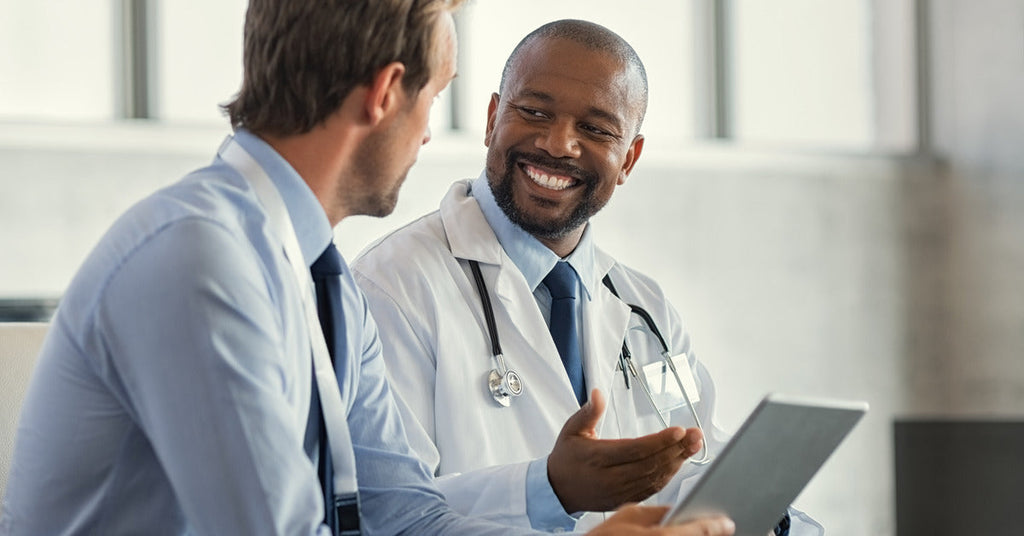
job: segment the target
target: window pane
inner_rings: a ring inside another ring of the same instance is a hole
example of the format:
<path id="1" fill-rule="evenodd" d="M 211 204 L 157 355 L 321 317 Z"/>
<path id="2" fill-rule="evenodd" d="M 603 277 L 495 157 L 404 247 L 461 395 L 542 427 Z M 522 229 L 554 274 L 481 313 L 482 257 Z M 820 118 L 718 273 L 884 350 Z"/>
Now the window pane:
<path id="1" fill-rule="evenodd" d="M 874 140 L 870 5 L 867 0 L 772 0 L 733 0 L 729 14 L 730 30 L 731 130 L 735 140 L 747 142 L 789 143 L 850 148 L 870 148 Z"/>
<path id="2" fill-rule="evenodd" d="M 218 105 L 229 101 L 240 87 L 242 76 L 243 25 L 247 0 L 174 0 L 159 2 L 155 15 L 158 28 L 156 32 L 156 116 L 163 120 L 179 122 L 225 122 Z"/>
<path id="3" fill-rule="evenodd" d="M 487 106 L 492 93 L 497 91 L 505 60 L 522 37 L 544 23 L 563 18 L 585 19 L 605 26 L 619 34 L 633 46 L 644 63 L 649 79 L 649 106 L 643 129 L 647 148 L 660 145 L 669 148 L 673 144 L 690 140 L 694 134 L 692 13 L 690 2 L 645 0 L 643 13 L 625 8 L 621 0 L 528 0 L 504 1 L 478 0 L 469 3 L 464 10 L 460 32 L 459 78 L 465 93 L 460 96 L 460 113 L 463 118 L 463 127 L 470 132 L 482 133 L 485 127 Z"/>
<path id="4" fill-rule="evenodd" d="M 0 61 L 0 118 L 19 120 L 89 120 L 113 118 L 115 110 L 114 82 L 115 78 L 115 58 L 112 2 L 82 2 L 78 0 L 50 0 L 43 2 L 19 0 L 0 0 Z"/>

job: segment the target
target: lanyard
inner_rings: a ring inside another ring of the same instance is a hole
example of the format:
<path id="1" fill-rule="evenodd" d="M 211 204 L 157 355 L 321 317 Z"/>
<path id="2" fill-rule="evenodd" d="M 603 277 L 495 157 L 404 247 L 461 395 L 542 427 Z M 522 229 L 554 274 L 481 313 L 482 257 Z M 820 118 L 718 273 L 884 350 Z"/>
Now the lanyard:
<path id="1" fill-rule="evenodd" d="M 286 206 L 277 189 L 264 170 L 232 136 L 228 136 L 218 152 L 222 159 L 242 175 L 252 186 L 267 214 L 272 229 L 283 244 L 283 252 L 290 264 L 301 294 L 306 323 L 313 354 L 315 383 L 318 390 L 334 468 L 333 481 L 336 495 L 356 493 L 357 488 L 355 459 L 336 376 L 320 326 L 313 291 L 313 283 L 309 269 L 306 265 Z"/>

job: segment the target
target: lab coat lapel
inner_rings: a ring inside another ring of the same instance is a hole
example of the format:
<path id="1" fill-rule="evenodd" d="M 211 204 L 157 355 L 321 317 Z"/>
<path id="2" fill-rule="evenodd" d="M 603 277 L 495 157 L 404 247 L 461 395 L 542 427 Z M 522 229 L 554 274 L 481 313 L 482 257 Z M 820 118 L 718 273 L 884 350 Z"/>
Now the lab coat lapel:
<path id="1" fill-rule="evenodd" d="M 475 260 L 483 264 L 501 264 L 503 252 L 501 247 L 475 199 L 467 195 L 471 180 L 462 180 L 453 184 L 442 201 L 440 207 L 440 216 L 449 247 L 453 255 L 460 259 Z"/>
<path id="2" fill-rule="evenodd" d="M 595 281 L 591 286 L 592 299 L 584 308 L 583 320 L 585 333 L 584 364 L 588 390 L 596 388 L 600 389 L 608 405 L 612 404 L 611 397 L 612 382 L 619 376 L 616 370 L 618 359 L 629 322 L 630 307 L 614 296 L 600 280 L 614 264 L 614 260 L 609 256 L 598 249 L 595 253 L 597 267 Z M 599 436 L 604 437 L 603 428 L 608 419 L 603 418 L 598 427 Z"/>
<path id="3" fill-rule="evenodd" d="M 495 291 L 502 308 L 507 312 L 509 322 L 518 328 L 510 335 L 515 338 L 515 348 L 530 348 L 522 357 L 517 356 L 521 361 L 525 360 L 524 367 L 528 367 L 534 382 L 542 381 L 550 386 L 545 388 L 544 399 L 551 399 L 566 409 L 566 417 L 579 409 L 579 405 L 550 332 L 531 289 L 522 274 L 506 255 L 504 264 L 497 277 Z M 543 380 L 535 376 L 543 374 Z"/>
<path id="4" fill-rule="evenodd" d="M 503 350 L 510 368 L 517 370 L 524 381 L 524 396 L 541 396 L 548 410 L 564 412 L 566 418 L 577 410 L 579 406 L 546 324 L 530 288 L 522 274 L 501 247 L 475 199 L 467 195 L 471 180 L 456 182 L 441 203 L 440 214 L 451 251 L 456 258 L 481 262 L 481 273 L 488 288 L 493 293 L 496 322 Z M 529 392 L 534 384 L 537 388 L 536 394 Z"/>

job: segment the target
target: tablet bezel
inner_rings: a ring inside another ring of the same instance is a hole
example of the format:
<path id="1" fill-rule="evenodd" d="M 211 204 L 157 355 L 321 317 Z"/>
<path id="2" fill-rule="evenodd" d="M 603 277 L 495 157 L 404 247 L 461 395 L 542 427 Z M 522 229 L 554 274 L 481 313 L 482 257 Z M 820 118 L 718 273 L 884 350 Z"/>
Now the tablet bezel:
<path id="1" fill-rule="evenodd" d="M 765 396 L 717 457 L 709 466 L 691 491 L 676 504 L 663 519 L 663 525 L 676 524 L 707 515 L 727 515 L 737 524 L 736 536 L 747 534 L 764 535 L 774 527 L 787 508 L 868 410 L 868 403 L 861 401 L 803 397 L 775 393 Z"/>

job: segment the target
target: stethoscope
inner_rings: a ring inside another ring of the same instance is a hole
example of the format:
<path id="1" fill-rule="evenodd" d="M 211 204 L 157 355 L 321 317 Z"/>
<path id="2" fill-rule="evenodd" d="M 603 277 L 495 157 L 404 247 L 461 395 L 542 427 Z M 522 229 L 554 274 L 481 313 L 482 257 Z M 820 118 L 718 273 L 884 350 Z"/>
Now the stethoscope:
<path id="1" fill-rule="evenodd" d="M 494 400 L 503 407 L 509 407 L 512 398 L 520 396 L 523 391 L 523 382 L 518 373 L 507 367 L 499 341 L 493 307 L 477 261 L 468 260 L 482 304 L 487 328 L 492 348 L 492 354 L 498 367 L 488 372 L 487 385 Z M 698 428 L 704 435 L 704 429 L 694 406 L 679 374 L 666 341 L 650 314 L 640 305 L 628 304 L 632 314 L 639 316 L 652 334 L 656 337 L 662 348 L 661 358 L 671 371 Z M 656 403 L 646 379 L 640 375 L 634 362 L 625 338 L 619 356 L 619 368 L 622 372 L 625 385 L 627 389 L 631 388 L 630 376 L 640 385 L 663 426 L 667 429 L 669 425 Z M 698 459 L 690 459 L 694 464 L 702 465 L 710 462 L 710 452 L 706 436 L 702 447 L 703 455 Z M 616 298 L 621 299 L 609 276 L 605 275 L 602 282 Z"/>

